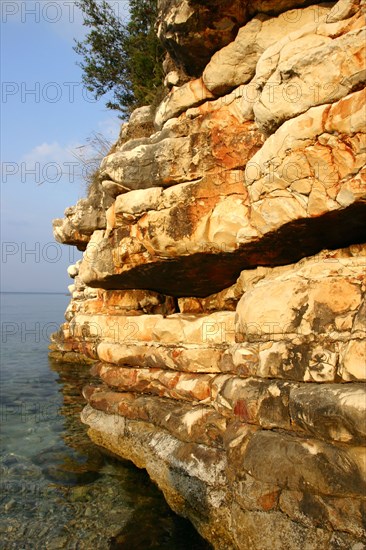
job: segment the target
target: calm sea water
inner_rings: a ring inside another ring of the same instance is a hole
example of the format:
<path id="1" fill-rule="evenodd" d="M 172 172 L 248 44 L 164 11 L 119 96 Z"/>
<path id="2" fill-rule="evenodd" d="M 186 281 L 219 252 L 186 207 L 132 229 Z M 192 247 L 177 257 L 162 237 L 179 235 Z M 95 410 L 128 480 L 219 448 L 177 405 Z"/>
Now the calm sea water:
<path id="1" fill-rule="evenodd" d="M 79 421 L 79 414 L 84 404 L 81 389 L 88 379 L 88 367 L 69 364 L 53 364 L 48 359 L 49 336 L 62 321 L 69 297 L 65 295 L 1 293 L 1 451 L 0 474 L 2 515 L 0 525 L 0 549 L 61 549 L 90 550 L 119 549 L 206 550 L 211 547 L 196 534 L 190 523 L 171 512 L 162 495 L 145 473 L 127 462 L 121 462 L 107 456 L 88 440 L 85 427 Z"/>

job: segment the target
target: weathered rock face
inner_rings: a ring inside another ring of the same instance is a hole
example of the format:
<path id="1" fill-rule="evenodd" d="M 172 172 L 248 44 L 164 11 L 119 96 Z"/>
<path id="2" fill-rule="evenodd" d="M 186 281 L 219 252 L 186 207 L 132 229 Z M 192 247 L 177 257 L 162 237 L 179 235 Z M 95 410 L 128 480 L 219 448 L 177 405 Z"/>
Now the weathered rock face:
<path id="1" fill-rule="evenodd" d="M 159 0 L 159 6 L 160 16 L 158 22 L 158 35 L 172 56 L 185 70 L 188 75 L 193 76 L 199 75 L 214 51 L 229 43 L 235 36 L 239 28 L 247 19 L 248 4 L 239 0 L 205 0 L 194 2 L 187 0 L 182 1 L 176 0 Z"/>
<path id="2" fill-rule="evenodd" d="M 160 16 L 158 20 L 158 35 L 176 62 L 185 69 L 186 73 L 191 76 L 199 76 L 205 67 L 213 53 L 233 41 L 239 29 L 254 15 L 258 13 L 278 14 L 289 9 L 311 4 L 309 0 L 210 0 L 159 0 L 159 6 Z"/>
<path id="3" fill-rule="evenodd" d="M 308 112 L 284 123 L 259 149 L 262 139 L 254 123 L 247 122 L 240 125 L 231 117 L 225 120 L 226 107 L 214 111 L 227 124 L 219 123 L 208 135 L 202 130 L 206 149 L 200 148 L 195 165 L 181 145 L 183 140 L 192 152 L 191 143 L 199 141 L 192 136 L 172 139 L 173 146 L 163 140 L 159 146 L 171 159 L 170 163 L 155 164 L 156 146 L 152 144 L 148 164 L 143 156 L 142 173 L 134 172 L 135 182 L 166 184 L 160 172 L 154 182 L 154 172 L 147 172 L 153 162 L 155 169 L 172 169 L 169 179 L 170 189 L 157 188 L 129 197 L 129 193 L 117 198 L 109 213 L 110 224 L 108 233 L 95 233 L 89 244 L 81 270 L 82 279 L 89 285 L 111 289 L 142 287 L 180 296 L 205 296 L 233 284 L 243 268 L 294 262 L 304 256 L 318 252 L 321 247 L 339 247 L 351 242 L 363 242 L 366 236 L 363 220 L 366 213 L 364 124 L 365 92 L 360 90 L 331 105 L 311 108 Z M 104 166 L 111 162 L 110 176 L 120 170 L 112 168 L 125 159 L 123 151 L 104 161 Z M 170 177 L 180 181 L 185 177 L 197 180 L 172 186 Z M 144 212 L 128 205 L 128 201 L 145 204 Z M 225 131 L 225 138 L 219 141 L 217 133 Z M 122 164 L 121 172 L 127 173 L 126 164 Z M 324 234 L 320 242 L 317 237 L 320 231 Z M 343 227 L 342 233 L 336 228 L 340 223 Z M 338 169 L 340 156 L 345 157 Z M 278 247 L 280 241 L 288 246 Z M 181 176 L 176 173 L 183 168 Z"/>
<path id="4" fill-rule="evenodd" d="M 101 166 L 101 197 L 99 202 L 82 201 L 53 226 L 57 240 L 85 249 L 83 260 L 70 268 L 72 299 L 59 332 L 53 336 L 52 355 L 59 360 L 92 362 L 90 385 L 83 390 L 87 403 L 82 416 L 93 442 L 147 470 L 164 493 L 172 509 L 189 518 L 216 549 L 361 550 L 366 544 L 366 448 L 365 444 L 366 374 L 366 212 L 365 2 L 354 0 L 317 4 L 301 1 L 160 1 L 159 32 L 170 50 L 168 94 L 154 113 L 148 107 L 136 111 Z"/>
<path id="5" fill-rule="evenodd" d="M 70 207 L 65 210 L 65 218 L 53 220 L 53 230 L 56 241 L 76 246 L 80 251 L 85 249 L 92 235 L 96 229 L 106 229 L 106 210 L 113 201 L 110 195 L 106 193 L 102 186 L 101 187 L 99 194 L 93 195 L 85 199 L 79 200 L 75 206 Z"/>
<path id="6" fill-rule="evenodd" d="M 262 14 L 258 14 L 239 30 L 235 40 L 217 52 L 208 63 L 203 73 L 203 80 L 208 89 L 216 95 L 224 95 L 239 85 L 249 82 L 255 75 L 257 63 L 263 52 L 273 45 L 279 43 L 283 38 L 288 44 L 288 36 L 299 29 L 299 21 L 302 28 L 308 24 L 310 29 L 317 28 L 316 23 L 325 22 L 329 11 L 329 7 L 320 5 L 311 6 L 305 9 L 299 9 L 285 12 L 276 17 L 272 17 Z"/>

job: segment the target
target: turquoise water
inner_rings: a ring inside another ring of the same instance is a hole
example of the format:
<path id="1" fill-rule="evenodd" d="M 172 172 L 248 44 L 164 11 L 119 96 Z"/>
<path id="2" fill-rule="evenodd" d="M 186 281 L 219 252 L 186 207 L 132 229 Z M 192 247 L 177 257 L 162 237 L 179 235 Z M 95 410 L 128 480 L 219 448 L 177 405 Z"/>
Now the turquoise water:
<path id="1" fill-rule="evenodd" d="M 80 389 L 88 379 L 88 367 L 69 364 L 53 364 L 48 359 L 48 337 L 63 321 L 63 315 L 69 299 L 67 295 L 25 294 L 1 294 L 1 429 L 0 493 L 2 513 L 0 523 L 0 547 L 5 550 L 56 549 L 94 550 L 115 549 L 208 550 L 209 546 L 196 533 L 190 523 L 172 513 L 161 494 L 145 473 L 127 462 L 121 462 L 107 456 L 90 442 L 79 419 L 79 414 L 84 404 Z"/>

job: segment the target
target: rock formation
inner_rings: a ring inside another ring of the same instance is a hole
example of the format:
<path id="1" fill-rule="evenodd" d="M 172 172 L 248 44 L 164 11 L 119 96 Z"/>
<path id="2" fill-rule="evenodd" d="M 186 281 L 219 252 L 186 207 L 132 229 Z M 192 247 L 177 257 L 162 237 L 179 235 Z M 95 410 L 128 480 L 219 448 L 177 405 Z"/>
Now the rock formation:
<path id="1" fill-rule="evenodd" d="M 65 218 L 54 222 L 55 239 L 84 250 L 83 260 L 68 270 L 74 281 L 65 323 L 53 337 L 51 352 L 55 359 L 91 362 L 90 385 L 83 390 L 87 403 L 81 417 L 93 442 L 147 470 L 175 511 L 191 520 L 201 534 L 218 549 L 361 550 L 366 543 L 365 352 L 366 183 L 365 2 L 361 0 L 314 4 L 306 0 L 224 0 L 159 0 L 158 32 L 169 51 L 166 83 L 169 91 L 154 113 L 147 106 L 134 112 L 110 153 L 101 162 L 99 200 L 85 199 L 65 212 Z"/>

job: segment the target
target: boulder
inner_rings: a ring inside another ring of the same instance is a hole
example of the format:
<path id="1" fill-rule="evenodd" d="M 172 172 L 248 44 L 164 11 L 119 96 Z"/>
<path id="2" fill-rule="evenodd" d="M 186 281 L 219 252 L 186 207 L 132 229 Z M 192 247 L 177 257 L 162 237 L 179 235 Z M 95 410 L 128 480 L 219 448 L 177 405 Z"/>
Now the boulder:
<path id="1" fill-rule="evenodd" d="M 155 115 L 155 126 L 160 129 L 167 120 L 176 117 L 189 108 L 197 106 L 203 103 L 209 99 L 213 99 L 214 95 L 207 89 L 202 79 L 200 78 L 186 83 L 179 87 L 175 88 L 168 94 L 160 104 Z"/>
<path id="2" fill-rule="evenodd" d="M 350 93 L 364 87 L 366 81 L 365 54 L 366 32 L 365 28 L 357 29 L 340 36 L 339 31 L 333 39 L 328 35 L 337 31 L 330 25 L 318 25 L 318 34 L 311 33 L 296 40 L 296 36 L 287 36 L 281 50 L 281 43 L 276 44 L 278 62 L 272 73 L 265 83 L 259 99 L 254 106 L 255 120 L 263 131 L 270 134 L 283 123 L 317 105 L 323 105 L 333 103 Z M 262 55 L 275 60 L 275 52 L 269 49 Z M 339 79 L 340 70 L 342 75 Z"/>
<path id="3" fill-rule="evenodd" d="M 106 227 L 106 219 L 105 210 L 111 202 L 101 191 L 99 196 L 94 195 L 84 199 L 80 199 L 75 206 L 65 209 L 65 218 L 53 220 L 53 229 L 55 238 L 58 242 L 76 246 L 81 250 L 85 250 L 86 246 L 92 234 L 95 230 L 101 229 Z"/>
<path id="4" fill-rule="evenodd" d="M 224 95 L 239 85 L 247 83 L 253 78 L 259 58 L 265 50 L 299 28 L 325 20 L 330 10 L 328 6 L 317 5 L 302 9 L 287 11 L 276 17 L 271 17 L 261 14 L 255 17 L 243 27 L 239 31 L 234 41 L 214 54 L 203 73 L 203 80 L 207 88 L 215 95 Z"/>

